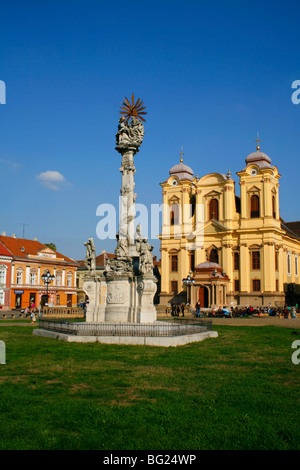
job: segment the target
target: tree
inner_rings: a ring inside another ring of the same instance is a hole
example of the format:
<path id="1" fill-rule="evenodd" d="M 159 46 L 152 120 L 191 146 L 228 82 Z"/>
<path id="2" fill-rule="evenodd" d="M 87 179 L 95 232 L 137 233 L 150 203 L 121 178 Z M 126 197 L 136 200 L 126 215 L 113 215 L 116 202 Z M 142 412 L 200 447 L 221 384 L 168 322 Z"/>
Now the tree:
<path id="1" fill-rule="evenodd" d="M 53 250 L 54 251 L 58 250 L 57 249 L 55 244 L 53 243 L 46 243 L 45 246 L 46 246 Z"/>

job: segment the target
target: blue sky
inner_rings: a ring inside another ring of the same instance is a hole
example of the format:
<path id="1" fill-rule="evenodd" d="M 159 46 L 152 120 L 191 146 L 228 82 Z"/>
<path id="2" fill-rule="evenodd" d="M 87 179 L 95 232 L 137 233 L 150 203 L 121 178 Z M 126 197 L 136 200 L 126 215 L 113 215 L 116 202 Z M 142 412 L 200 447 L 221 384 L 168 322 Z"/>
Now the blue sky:
<path id="1" fill-rule="evenodd" d="M 160 183 L 168 177 L 170 168 L 179 161 L 179 154 L 183 146 L 184 160 L 199 176 L 212 172 L 227 173 L 229 168 L 233 175 L 244 167 L 245 159 L 255 148 L 255 136 L 260 133 L 262 151 L 269 155 L 281 174 L 280 187 L 281 216 L 287 221 L 300 220 L 299 193 L 300 106 L 292 103 L 292 82 L 300 79 L 300 65 L 299 32 L 300 4 L 292 1 L 229 1 L 153 0 L 127 1 L 89 0 L 1 1 L 0 60 L 0 79 L 6 83 L 6 105 L 0 105 L 0 152 L 1 214 L 0 230 L 22 237 L 25 223 L 25 238 L 37 237 L 42 243 L 55 242 L 59 251 L 75 259 L 85 257 L 84 241 L 93 236 L 97 250 L 114 251 L 115 242 L 97 240 L 96 227 L 100 219 L 96 215 L 97 206 L 106 202 L 117 206 L 121 181 L 120 156 L 114 148 L 121 102 L 132 93 L 141 98 L 147 107 L 144 141 L 136 158 L 136 181 L 137 202 L 148 205 L 162 203 Z M 57 172 L 65 179 L 57 185 L 47 186 L 37 176 L 48 171 Z M 151 239 L 155 254 L 160 257 L 158 240 Z"/>

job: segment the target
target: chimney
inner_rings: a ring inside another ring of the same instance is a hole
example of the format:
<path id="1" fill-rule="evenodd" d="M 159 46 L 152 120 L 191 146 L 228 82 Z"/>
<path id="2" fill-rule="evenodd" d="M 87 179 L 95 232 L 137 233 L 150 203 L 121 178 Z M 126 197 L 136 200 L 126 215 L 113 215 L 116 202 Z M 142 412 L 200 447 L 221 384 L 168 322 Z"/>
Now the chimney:
<path id="1" fill-rule="evenodd" d="M 12 234 L 12 238 L 16 238 L 16 234 Z"/>
<path id="2" fill-rule="evenodd" d="M 38 238 L 36 237 L 33 238 L 34 241 L 38 241 Z"/>
<path id="3" fill-rule="evenodd" d="M 1 236 L 6 236 L 6 232 L 4 230 L 1 234 Z"/>

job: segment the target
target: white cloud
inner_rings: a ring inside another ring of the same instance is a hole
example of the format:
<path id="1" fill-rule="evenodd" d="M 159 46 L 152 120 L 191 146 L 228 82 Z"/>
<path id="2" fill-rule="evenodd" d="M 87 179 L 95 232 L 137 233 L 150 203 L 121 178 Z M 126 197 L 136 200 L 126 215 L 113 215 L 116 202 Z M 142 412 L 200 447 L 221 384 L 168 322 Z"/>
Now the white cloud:
<path id="1" fill-rule="evenodd" d="M 10 169 L 17 169 L 22 167 L 22 165 L 18 163 L 10 161 L 11 160 L 2 159 L 1 157 L 0 162 L 0 164 L 6 165 Z"/>
<path id="2" fill-rule="evenodd" d="M 60 172 L 56 171 L 47 171 L 40 173 L 37 177 L 37 179 L 45 186 L 49 189 L 54 190 L 59 190 L 62 184 L 64 184 L 66 181 L 64 177 Z"/>

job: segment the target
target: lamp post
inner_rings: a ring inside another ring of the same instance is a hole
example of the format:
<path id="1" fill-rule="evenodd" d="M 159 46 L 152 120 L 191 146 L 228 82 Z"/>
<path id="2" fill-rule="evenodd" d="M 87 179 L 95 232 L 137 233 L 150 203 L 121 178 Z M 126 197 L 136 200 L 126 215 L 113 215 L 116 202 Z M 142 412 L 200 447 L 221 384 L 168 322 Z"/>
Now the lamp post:
<path id="1" fill-rule="evenodd" d="M 51 282 L 54 281 L 55 277 L 56 276 L 52 275 L 51 274 L 48 269 L 48 271 L 41 276 L 41 277 L 43 281 L 46 286 L 47 290 L 46 292 L 47 300 L 47 306 L 48 304 L 48 287 Z"/>
<path id="2" fill-rule="evenodd" d="M 194 278 L 193 280 L 189 274 L 186 279 L 185 277 L 183 280 L 183 284 L 187 286 L 187 287 L 191 287 L 189 286 L 194 285 L 195 281 Z M 188 302 L 190 303 L 190 298 L 188 298 L 187 301 Z"/>

